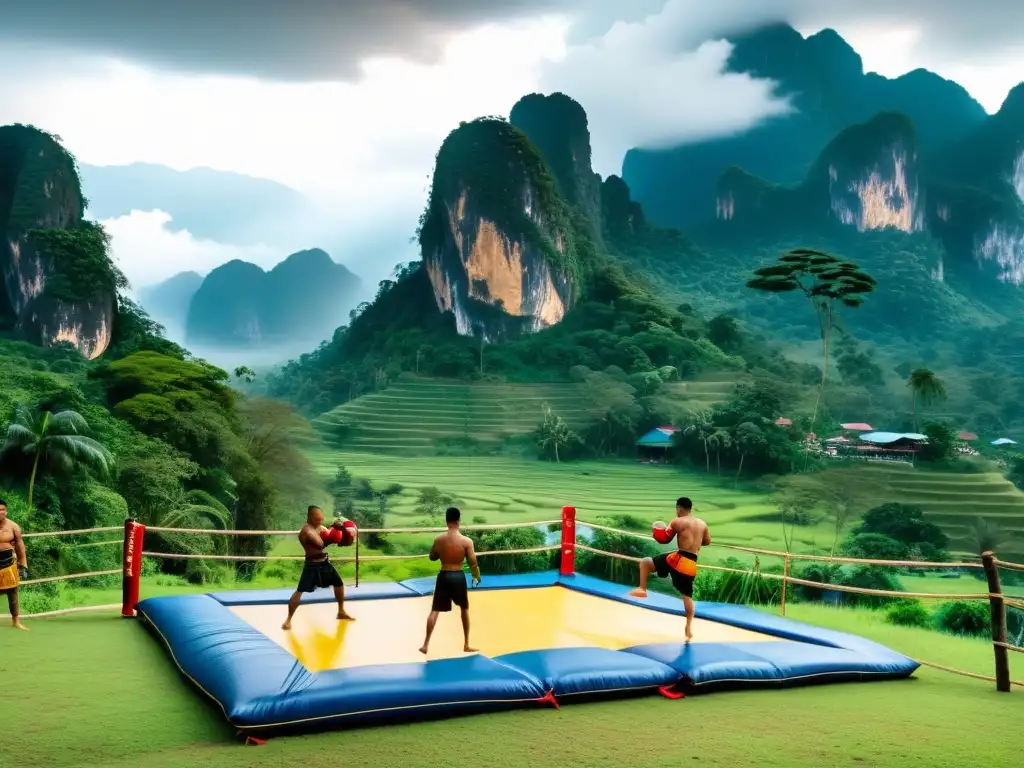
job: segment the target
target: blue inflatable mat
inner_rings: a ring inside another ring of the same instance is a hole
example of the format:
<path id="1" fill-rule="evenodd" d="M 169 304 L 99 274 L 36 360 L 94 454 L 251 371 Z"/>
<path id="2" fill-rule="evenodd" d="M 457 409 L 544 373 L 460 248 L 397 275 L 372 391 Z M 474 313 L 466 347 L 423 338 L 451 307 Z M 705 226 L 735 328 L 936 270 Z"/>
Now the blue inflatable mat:
<path id="1" fill-rule="evenodd" d="M 164 643 L 182 673 L 220 706 L 226 718 L 242 732 L 267 732 L 476 712 L 578 696 L 676 688 L 686 690 L 909 677 L 918 664 L 876 643 L 850 635 L 795 622 L 741 606 L 698 603 L 697 618 L 762 634 L 764 641 L 737 630 L 735 642 L 643 643 L 627 647 L 539 647 L 535 643 L 564 642 L 564 638 L 629 638 L 630 611 L 648 610 L 677 616 L 683 613 L 681 600 L 652 592 L 644 601 L 627 596 L 628 588 L 583 576 L 559 577 L 556 572 L 485 577 L 481 590 L 493 593 L 508 589 L 567 589 L 634 607 L 626 609 L 599 600 L 568 616 L 560 599 L 525 604 L 554 606 L 550 615 L 523 614 L 523 622 L 554 622 L 561 629 L 521 633 L 525 650 L 489 656 L 474 654 L 411 662 L 416 650 L 406 648 L 401 663 L 359 663 L 363 653 L 313 673 L 288 649 L 284 634 L 275 641 L 246 620 L 263 605 L 277 613 L 292 590 L 265 590 L 151 598 L 138 604 L 138 615 Z M 395 583 L 372 583 L 345 590 L 351 600 L 417 600 L 432 591 L 434 578 Z M 365 615 L 394 622 L 395 610 L 383 606 Z M 325 589 L 304 602 L 327 602 L 334 597 Z M 419 607 L 409 603 L 411 620 L 420 632 Z M 607 620 L 619 621 L 616 632 L 603 632 Z M 675 636 L 674 618 L 659 630 Z M 336 642 L 344 643 L 343 629 Z"/>

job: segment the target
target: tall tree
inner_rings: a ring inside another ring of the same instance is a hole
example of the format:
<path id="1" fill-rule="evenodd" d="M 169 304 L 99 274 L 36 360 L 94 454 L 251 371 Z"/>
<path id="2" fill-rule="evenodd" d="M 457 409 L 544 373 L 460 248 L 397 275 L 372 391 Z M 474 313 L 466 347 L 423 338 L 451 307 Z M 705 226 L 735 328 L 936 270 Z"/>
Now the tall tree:
<path id="1" fill-rule="evenodd" d="M 748 453 L 758 450 L 766 444 L 765 435 L 758 425 L 750 421 L 746 421 L 739 424 L 736 428 L 734 438 L 734 444 L 740 452 L 740 459 L 734 484 L 738 484 L 742 471 L 745 458 Z"/>
<path id="2" fill-rule="evenodd" d="M 907 381 L 907 385 L 912 394 L 912 404 L 915 432 L 918 428 L 918 401 L 925 405 L 945 399 L 947 394 L 943 383 L 935 373 L 926 368 L 918 368 L 911 373 Z"/>
<path id="3" fill-rule="evenodd" d="M 709 443 L 717 430 L 713 422 L 711 413 L 707 411 L 703 411 L 694 415 L 694 421 L 684 429 L 684 434 L 688 435 L 692 435 L 702 442 L 704 449 L 706 460 L 706 472 L 710 475 L 710 460 Z"/>
<path id="4" fill-rule="evenodd" d="M 855 308 L 862 304 L 864 294 L 872 292 L 877 284 L 875 280 L 855 263 L 824 252 L 810 249 L 795 249 L 782 254 L 774 265 L 755 270 L 754 277 L 747 282 L 747 286 L 753 289 L 770 293 L 780 293 L 799 291 L 810 301 L 817 317 L 823 353 L 822 377 L 815 403 L 811 424 L 814 428 L 827 377 L 830 336 L 837 320 L 837 311 L 840 306 Z"/>
<path id="5" fill-rule="evenodd" d="M 100 443 L 84 434 L 89 430 L 87 420 L 75 411 L 67 410 L 54 413 L 48 411 L 36 412 L 23 405 L 18 405 L 13 419 L 7 428 L 3 453 L 18 453 L 31 458 L 31 469 L 28 481 L 27 504 L 32 509 L 35 483 L 40 469 L 70 472 L 83 468 L 93 469 L 100 472 L 107 472 L 113 464 L 113 457 Z"/>

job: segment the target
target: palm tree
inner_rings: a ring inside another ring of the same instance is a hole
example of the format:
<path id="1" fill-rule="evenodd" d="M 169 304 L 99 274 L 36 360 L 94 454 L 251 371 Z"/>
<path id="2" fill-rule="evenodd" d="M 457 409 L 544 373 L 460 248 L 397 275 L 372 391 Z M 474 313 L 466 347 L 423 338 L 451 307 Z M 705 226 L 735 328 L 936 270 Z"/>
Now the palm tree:
<path id="1" fill-rule="evenodd" d="M 830 337 L 837 318 L 837 303 L 848 308 L 858 308 L 863 301 L 863 295 L 872 292 L 878 283 L 858 265 L 821 251 L 800 248 L 789 251 L 780 256 L 776 264 L 755 270 L 754 277 L 746 283 L 749 288 L 770 293 L 800 291 L 811 303 L 818 320 L 823 352 L 822 376 L 810 425 L 813 431 L 827 376 Z"/>
<path id="2" fill-rule="evenodd" d="M 918 428 L 917 413 L 917 406 L 919 398 L 924 405 L 945 399 L 947 394 L 943 383 L 935 373 L 925 368 L 918 368 L 911 373 L 906 384 L 911 389 L 915 432 Z"/>
<path id="3" fill-rule="evenodd" d="M 32 467 L 29 479 L 27 502 L 31 510 L 33 503 L 33 494 L 39 468 L 70 472 L 85 467 L 105 473 L 113 466 L 113 457 L 100 443 L 84 434 L 88 429 L 88 423 L 79 413 L 69 410 L 53 413 L 49 411 L 35 412 L 20 403 L 16 408 L 14 418 L 7 428 L 3 453 L 16 452 L 32 458 Z"/>

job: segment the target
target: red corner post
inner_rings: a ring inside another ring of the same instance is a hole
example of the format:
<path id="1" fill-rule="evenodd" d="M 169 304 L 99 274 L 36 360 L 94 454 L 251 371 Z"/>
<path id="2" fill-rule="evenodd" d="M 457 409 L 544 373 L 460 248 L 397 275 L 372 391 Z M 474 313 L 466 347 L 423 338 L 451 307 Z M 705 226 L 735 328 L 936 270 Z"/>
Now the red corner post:
<path id="1" fill-rule="evenodd" d="M 135 607 L 139 601 L 140 583 L 145 525 L 130 519 L 125 522 L 123 553 L 123 594 L 122 617 L 135 617 Z"/>
<path id="2" fill-rule="evenodd" d="M 576 531 L 575 527 L 576 509 L 572 506 L 563 506 L 562 511 L 561 548 L 560 576 L 574 575 L 574 565 L 576 541 Z"/>

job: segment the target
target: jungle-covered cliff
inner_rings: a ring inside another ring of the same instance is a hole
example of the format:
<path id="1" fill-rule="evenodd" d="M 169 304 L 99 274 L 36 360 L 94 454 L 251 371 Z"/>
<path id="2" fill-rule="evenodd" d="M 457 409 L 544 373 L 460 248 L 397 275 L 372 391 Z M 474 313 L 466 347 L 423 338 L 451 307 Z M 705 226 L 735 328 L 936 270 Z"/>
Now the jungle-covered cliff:
<path id="1" fill-rule="evenodd" d="M 806 38 L 790 26 L 779 23 L 730 38 L 733 48 L 726 70 L 775 81 L 777 97 L 788 100 L 792 110 L 735 135 L 659 150 L 633 149 L 623 159 L 623 176 L 654 222 L 687 230 L 715 216 L 716 184 L 728 167 L 737 166 L 774 184 L 791 185 L 801 183 L 816 158 L 836 134 L 851 125 L 864 122 L 881 112 L 901 112 L 917 126 L 919 147 L 925 154 L 962 138 L 986 120 L 984 108 L 959 85 L 921 68 L 892 79 L 864 71 L 860 55 L 840 36 L 829 28 Z"/>
<path id="2" fill-rule="evenodd" d="M 74 159 L 54 137 L 29 125 L 0 126 L 0 276 L 4 285 L 0 297 L 0 316 L 7 325 L 34 343 L 47 345 L 69 341 L 88 359 L 101 355 L 111 343 L 117 307 L 117 292 L 127 283 L 108 257 L 108 238 L 99 225 L 83 220 L 84 201 Z"/>
<path id="3" fill-rule="evenodd" d="M 430 194 L 418 236 L 424 263 L 440 311 L 451 312 L 460 335 L 479 335 L 491 340 L 547 328 L 561 321 L 578 296 L 584 270 L 569 209 L 556 180 L 540 152 L 521 130 L 502 119 L 482 118 L 461 125 L 448 136 L 438 152 Z"/>

